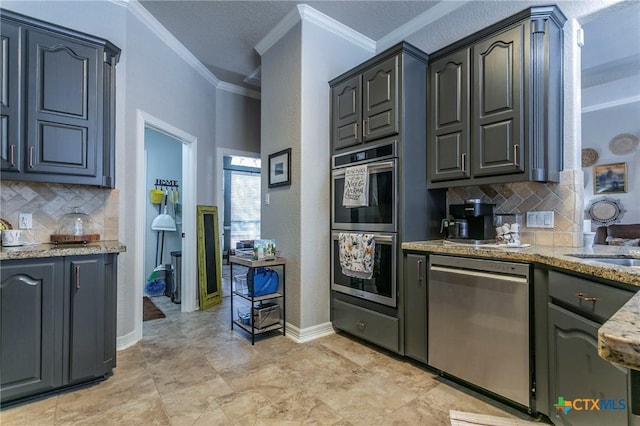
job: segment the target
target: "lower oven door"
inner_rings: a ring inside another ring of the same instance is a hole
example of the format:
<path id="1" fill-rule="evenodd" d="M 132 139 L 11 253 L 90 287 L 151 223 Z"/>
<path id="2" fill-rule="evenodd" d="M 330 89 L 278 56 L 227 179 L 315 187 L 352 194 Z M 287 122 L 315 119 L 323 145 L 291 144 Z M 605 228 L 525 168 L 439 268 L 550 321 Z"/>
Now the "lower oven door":
<path id="1" fill-rule="evenodd" d="M 355 278 L 343 274 L 339 257 L 339 232 L 332 232 L 331 265 L 332 290 L 393 307 L 397 305 L 397 296 L 396 271 L 397 255 L 396 234 L 373 233 L 375 243 L 373 276 L 369 279 Z"/>

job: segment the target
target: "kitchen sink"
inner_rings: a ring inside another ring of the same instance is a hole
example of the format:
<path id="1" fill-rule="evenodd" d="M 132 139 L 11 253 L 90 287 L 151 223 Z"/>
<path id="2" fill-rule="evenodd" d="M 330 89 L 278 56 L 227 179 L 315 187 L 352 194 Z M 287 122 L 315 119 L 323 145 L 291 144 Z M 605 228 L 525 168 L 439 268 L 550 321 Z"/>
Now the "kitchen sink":
<path id="1" fill-rule="evenodd" d="M 618 258 L 608 257 L 590 257 L 578 255 L 571 255 L 571 256 L 580 258 L 587 262 L 598 262 L 616 265 L 629 267 L 640 268 L 640 259 L 634 258 L 616 257 Z"/>

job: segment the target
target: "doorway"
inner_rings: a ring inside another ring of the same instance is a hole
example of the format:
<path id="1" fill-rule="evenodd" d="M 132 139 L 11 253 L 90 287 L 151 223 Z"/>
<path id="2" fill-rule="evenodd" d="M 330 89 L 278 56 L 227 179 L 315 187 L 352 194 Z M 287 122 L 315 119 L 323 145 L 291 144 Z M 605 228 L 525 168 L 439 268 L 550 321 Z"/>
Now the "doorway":
<path id="1" fill-rule="evenodd" d="M 234 155 L 223 156 L 223 183 L 224 187 L 223 194 L 224 201 L 223 218 L 223 253 L 227 253 L 236 248 L 238 243 L 245 240 L 254 240 L 260 238 L 260 219 L 261 179 L 260 175 L 261 163 L 259 158 Z"/>
<path id="2" fill-rule="evenodd" d="M 181 288 L 177 288 L 181 281 L 181 277 L 176 276 L 177 268 L 175 264 L 177 259 L 181 260 L 182 244 L 182 143 L 179 139 L 150 127 L 145 127 L 145 155 L 146 185 L 148 196 L 145 213 L 145 251 L 144 274 L 146 278 L 144 296 L 153 297 L 170 297 L 174 303 L 181 303 Z"/>
<path id="3" fill-rule="evenodd" d="M 151 254 L 146 253 L 145 243 L 147 231 L 145 210 L 149 200 L 149 189 L 146 181 L 145 154 L 144 150 L 146 129 L 150 128 L 178 141 L 181 145 L 182 169 L 180 184 L 181 190 L 179 195 L 182 213 L 181 235 L 182 239 L 181 301 L 180 308 L 181 312 L 190 312 L 198 309 L 197 294 L 196 241 L 196 187 L 197 165 L 197 138 L 143 111 L 137 110 L 137 142 L 136 155 L 141 164 L 136 174 L 136 212 L 140 213 L 135 215 L 135 241 L 141 242 L 134 247 L 135 265 L 135 296 L 136 340 L 142 339 L 143 319 L 142 305 L 144 285 L 148 277 L 145 273 L 146 258 L 152 258 L 155 251 L 155 244 Z"/>

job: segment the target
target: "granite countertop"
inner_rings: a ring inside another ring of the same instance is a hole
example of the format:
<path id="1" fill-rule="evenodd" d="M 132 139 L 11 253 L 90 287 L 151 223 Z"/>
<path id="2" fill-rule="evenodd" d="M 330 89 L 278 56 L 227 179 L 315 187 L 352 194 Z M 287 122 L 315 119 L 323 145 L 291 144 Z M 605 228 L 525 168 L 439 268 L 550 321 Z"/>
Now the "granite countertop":
<path id="1" fill-rule="evenodd" d="M 0 260 L 24 259 L 84 255 L 112 253 L 120 253 L 126 251 L 126 246 L 117 240 L 100 241 L 77 245 L 73 244 L 61 244 L 45 243 L 16 247 L 2 247 L 0 250 Z"/>
<path id="2" fill-rule="evenodd" d="M 605 257 L 628 256 L 640 258 L 638 250 L 631 247 L 597 245 L 591 248 L 542 246 L 518 248 L 510 247 L 486 247 L 457 244 L 449 244 L 442 240 L 401 243 L 403 249 L 430 253 L 525 262 L 542 264 L 622 283 L 640 288 L 640 268 L 615 265 L 590 261 L 589 257 Z M 599 355 L 606 360 L 640 371 L 640 331 L 638 327 L 640 323 L 640 290 L 598 330 Z M 576 258 L 570 254 L 582 256 Z"/>

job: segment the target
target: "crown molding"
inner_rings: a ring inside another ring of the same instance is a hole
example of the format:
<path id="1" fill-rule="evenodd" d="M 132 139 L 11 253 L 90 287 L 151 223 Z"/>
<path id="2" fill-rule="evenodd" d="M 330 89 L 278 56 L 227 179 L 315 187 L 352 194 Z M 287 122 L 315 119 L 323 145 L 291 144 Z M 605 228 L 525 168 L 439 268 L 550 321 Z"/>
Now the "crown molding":
<path id="1" fill-rule="evenodd" d="M 279 40 L 292 28 L 299 22 L 300 16 L 297 9 L 292 9 L 272 30 L 268 32 L 266 36 L 261 41 L 256 44 L 255 49 L 261 56 Z"/>
<path id="2" fill-rule="evenodd" d="M 268 50 L 295 26 L 299 21 L 305 21 L 313 23 L 363 48 L 373 53 L 376 49 L 376 42 L 345 25 L 305 4 L 298 4 L 297 8 L 293 9 L 255 46 L 255 50 L 262 56 Z"/>
<path id="3" fill-rule="evenodd" d="M 403 40 L 407 39 L 411 35 L 436 21 L 463 6 L 471 0 L 462 0 L 458 1 L 442 1 L 420 14 L 403 25 L 392 31 L 377 41 L 377 46 L 379 52 L 398 43 Z"/>
<path id="4" fill-rule="evenodd" d="M 300 15 L 300 19 L 313 23 L 327 30 L 364 49 L 373 53 L 376 51 L 377 45 L 375 41 L 332 18 L 305 4 L 299 4 L 297 7 Z"/>
<path id="5" fill-rule="evenodd" d="M 581 108 L 581 113 L 587 113 L 616 107 L 634 103 L 640 102 L 640 95 L 637 95 L 629 97 L 592 105 Z"/>
<path id="6" fill-rule="evenodd" d="M 220 81 L 215 88 L 239 95 L 256 99 L 261 100 L 261 92 L 253 90 L 240 86 L 222 81 Z"/>
<path id="7" fill-rule="evenodd" d="M 111 0 L 114 4 L 127 7 L 127 9 L 153 33 L 208 82 L 217 89 L 224 90 L 236 94 L 253 98 L 260 99 L 260 93 L 256 91 L 222 81 L 203 64 L 169 31 L 156 19 L 136 0 Z"/>

